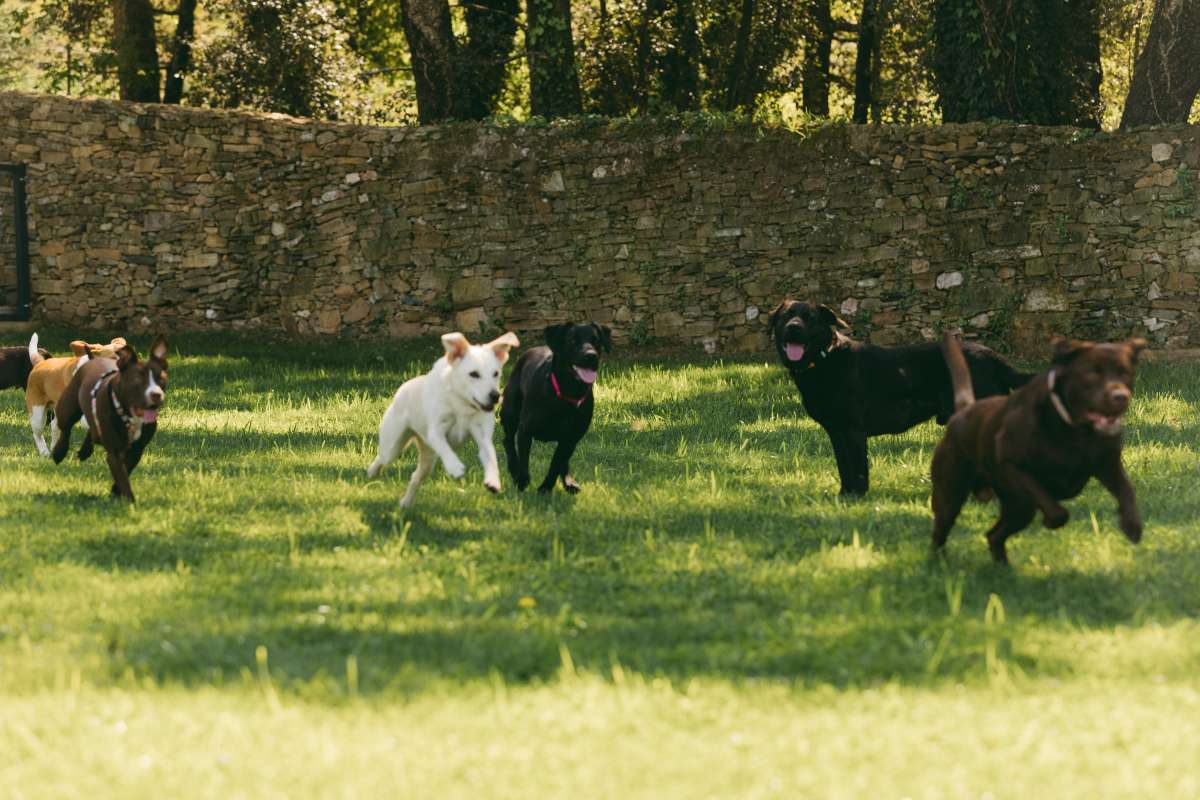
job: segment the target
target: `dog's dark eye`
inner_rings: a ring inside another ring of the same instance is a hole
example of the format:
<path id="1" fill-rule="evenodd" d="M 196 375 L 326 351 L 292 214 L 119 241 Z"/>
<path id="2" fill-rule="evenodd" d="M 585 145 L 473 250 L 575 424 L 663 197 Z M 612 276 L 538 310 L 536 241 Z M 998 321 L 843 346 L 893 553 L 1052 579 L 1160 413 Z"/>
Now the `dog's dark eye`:
<path id="1" fill-rule="evenodd" d="M 470 377 L 477 379 L 480 377 L 480 373 L 477 371 L 471 371 L 469 374 Z"/>
<path id="2" fill-rule="evenodd" d="M 499 373 L 498 369 L 497 371 L 494 371 L 493 376 L 494 377 L 498 377 Z"/>

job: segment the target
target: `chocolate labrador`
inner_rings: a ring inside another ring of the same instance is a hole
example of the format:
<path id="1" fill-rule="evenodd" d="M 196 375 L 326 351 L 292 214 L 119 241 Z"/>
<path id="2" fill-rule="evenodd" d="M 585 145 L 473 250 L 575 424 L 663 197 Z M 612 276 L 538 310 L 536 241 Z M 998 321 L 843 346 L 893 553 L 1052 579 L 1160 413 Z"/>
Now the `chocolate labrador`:
<path id="1" fill-rule="evenodd" d="M 972 492 L 984 499 L 993 493 L 1000 501 L 1000 518 L 986 534 L 993 560 L 1007 564 L 1006 540 L 1029 525 L 1039 509 L 1047 529 L 1065 525 L 1070 516 L 1059 501 L 1077 496 L 1093 476 L 1117 499 L 1120 527 L 1130 542 L 1139 543 L 1143 531 L 1134 491 L 1121 462 L 1123 417 L 1130 404 L 1139 352 L 1147 345 L 1144 339 L 1102 344 L 1065 339 L 1055 342 L 1051 370 L 1006 397 L 992 397 L 975 401 L 967 366 L 956 338 L 948 333 L 941 344 L 955 387 L 956 412 L 934 454 L 932 465 L 933 547 L 941 550 L 964 502 Z"/>

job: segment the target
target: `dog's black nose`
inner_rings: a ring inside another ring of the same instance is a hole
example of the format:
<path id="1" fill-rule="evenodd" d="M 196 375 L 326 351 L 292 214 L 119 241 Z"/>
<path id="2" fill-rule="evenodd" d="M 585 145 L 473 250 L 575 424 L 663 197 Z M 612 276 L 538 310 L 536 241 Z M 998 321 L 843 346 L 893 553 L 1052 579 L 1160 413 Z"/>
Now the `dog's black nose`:
<path id="1" fill-rule="evenodd" d="M 494 391 L 489 392 L 488 399 L 489 397 L 489 403 L 494 406 L 496 402 L 498 402 L 500 395 L 498 391 L 492 390 Z"/>
<path id="2" fill-rule="evenodd" d="M 584 351 L 578 356 L 577 365 L 588 369 L 598 369 L 599 365 L 599 355 L 597 351 L 593 349 L 589 349 Z"/>
<path id="3" fill-rule="evenodd" d="M 1118 410 L 1123 411 L 1127 409 L 1131 398 L 1131 393 L 1126 387 L 1118 387 L 1109 391 L 1109 402 Z"/>

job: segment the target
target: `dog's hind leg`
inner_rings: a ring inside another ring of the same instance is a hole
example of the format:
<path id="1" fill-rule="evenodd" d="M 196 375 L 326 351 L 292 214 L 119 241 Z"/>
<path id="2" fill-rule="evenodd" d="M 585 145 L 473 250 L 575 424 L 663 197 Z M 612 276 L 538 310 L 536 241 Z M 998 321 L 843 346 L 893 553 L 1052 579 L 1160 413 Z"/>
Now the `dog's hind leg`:
<path id="1" fill-rule="evenodd" d="M 407 442 L 409 436 L 406 423 L 391 412 L 393 407 L 389 407 L 381 424 L 378 436 L 378 455 L 367 468 L 367 478 L 372 479 L 378 476 L 382 469 L 396 459 Z"/>
<path id="2" fill-rule="evenodd" d="M 971 471 L 948 449 L 949 445 L 944 440 L 935 450 L 932 461 L 931 473 L 932 493 L 931 499 L 934 516 L 932 546 L 935 551 L 944 547 L 949 533 L 970 493 L 971 485 Z"/>
<path id="3" fill-rule="evenodd" d="M 995 562 L 1006 565 L 1009 563 L 1006 550 L 1006 540 L 1029 525 L 1035 514 L 1035 506 L 1022 498 L 1002 497 L 1000 503 L 1000 518 L 986 534 L 989 549 Z"/>
<path id="4" fill-rule="evenodd" d="M 30 412 L 30 424 L 35 445 L 39 454 L 44 457 L 50 457 L 51 451 L 45 442 L 44 433 L 49 406 L 45 405 L 33 406 Z M 58 427 L 52 425 L 52 443 L 56 440 L 54 433 Z"/>
<path id="5" fill-rule="evenodd" d="M 424 479 L 431 472 L 437 461 L 437 453 L 422 440 L 417 438 L 418 452 L 418 462 L 413 472 L 406 492 L 400 502 L 401 508 L 408 508 L 413 504 L 418 487 Z"/>

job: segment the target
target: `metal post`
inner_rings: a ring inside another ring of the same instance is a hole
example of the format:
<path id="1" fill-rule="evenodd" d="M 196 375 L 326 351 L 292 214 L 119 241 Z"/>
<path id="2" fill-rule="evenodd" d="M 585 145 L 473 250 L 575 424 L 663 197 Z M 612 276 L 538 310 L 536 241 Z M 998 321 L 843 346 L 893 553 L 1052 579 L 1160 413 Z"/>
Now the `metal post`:
<path id="1" fill-rule="evenodd" d="M 0 172 L 7 172 L 11 177 L 13 192 L 13 216 L 15 243 L 17 290 L 17 302 L 12 314 L 0 315 L 0 319 L 18 321 L 27 321 L 31 316 L 31 298 L 29 253 L 26 200 L 26 169 L 24 165 L 0 165 Z"/>
<path id="2" fill-rule="evenodd" d="M 18 312 L 22 320 L 28 320 L 31 315 L 31 292 L 26 200 L 26 167 L 18 164 L 14 174 L 14 214 L 18 292 L 17 300 Z"/>

